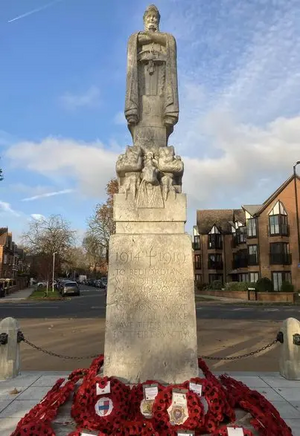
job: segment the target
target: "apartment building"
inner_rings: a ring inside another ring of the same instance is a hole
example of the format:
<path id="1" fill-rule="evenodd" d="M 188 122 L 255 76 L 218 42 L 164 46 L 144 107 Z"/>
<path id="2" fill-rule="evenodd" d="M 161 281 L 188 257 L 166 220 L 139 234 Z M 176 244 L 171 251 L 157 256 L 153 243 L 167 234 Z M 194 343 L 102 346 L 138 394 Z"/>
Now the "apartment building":
<path id="1" fill-rule="evenodd" d="M 300 241 L 299 228 L 300 202 L 300 177 L 292 175 L 261 205 L 244 205 L 239 209 L 197 210 L 197 224 L 193 230 L 193 239 L 195 280 L 200 283 L 207 284 L 219 279 L 223 284 L 232 281 L 244 281 L 255 282 L 261 277 L 267 277 L 272 280 L 275 291 L 280 291 L 283 280 L 291 282 L 296 290 L 300 290 Z"/>

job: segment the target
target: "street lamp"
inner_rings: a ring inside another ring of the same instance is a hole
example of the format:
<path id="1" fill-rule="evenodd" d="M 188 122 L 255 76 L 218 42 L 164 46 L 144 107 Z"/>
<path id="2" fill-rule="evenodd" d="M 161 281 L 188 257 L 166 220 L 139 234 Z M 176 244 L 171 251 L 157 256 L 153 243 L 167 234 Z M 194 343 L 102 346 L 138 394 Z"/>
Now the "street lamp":
<path id="1" fill-rule="evenodd" d="M 300 264 L 300 240 L 299 221 L 298 200 L 297 189 L 297 177 L 296 168 L 300 163 L 300 161 L 297 161 L 295 165 L 293 167 L 294 179 L 295 195 L 296 213 L 297 234 L 298 242 L 298 268 Z"/>
<path id="2" fill-rule="evenodd" d="M 54 292 L 54 287 L 55 271 L 55 257 L 57 253 L 58 252 L 54 252 L 53 254 L 53 258 L 52 273 L 52 292 Z"/>

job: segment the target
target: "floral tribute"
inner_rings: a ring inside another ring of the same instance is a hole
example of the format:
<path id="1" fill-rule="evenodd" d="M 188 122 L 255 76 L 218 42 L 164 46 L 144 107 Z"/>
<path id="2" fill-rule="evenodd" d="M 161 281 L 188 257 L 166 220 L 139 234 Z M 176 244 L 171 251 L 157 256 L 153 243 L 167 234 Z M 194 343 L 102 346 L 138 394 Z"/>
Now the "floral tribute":
<path id="1" fill-rule="evenodd" d="M 79 369 L 72 372 L 67 379 L 59 379 L 39 404 L 29 411 L 20 421 L 11 436 L 56 436 L 51 424 L 55 419 L 61 406 L 73 396 L 71 415 L 78 427 L 67 436 L 104 436 L 108 435 L 123 436 L 176 436 L 180 434 L 192 434 L 196 436 L 207 434 L 214 436 L 229 436 L 236 429 L 245 436 L 254 436 L 250 430 L 236 425 L 234 408 L 241 408 L 252 415 L 251 424 L 260 436 L 292 436 L 291 430 L 282 419 L 276 409 L 258 392 L 251 390 L 243 384 L 225 375 L 218 378 L 213 375 L 203 360 L 199 359 L 199 367 L 205 377 L 197 377 L 178 385 L 165 386 L 152 380 L 130 387 L 114 377 L 101 377 L 100 372 L 105 358 L 101 355 L 93 361 L 89 369 Z"/>

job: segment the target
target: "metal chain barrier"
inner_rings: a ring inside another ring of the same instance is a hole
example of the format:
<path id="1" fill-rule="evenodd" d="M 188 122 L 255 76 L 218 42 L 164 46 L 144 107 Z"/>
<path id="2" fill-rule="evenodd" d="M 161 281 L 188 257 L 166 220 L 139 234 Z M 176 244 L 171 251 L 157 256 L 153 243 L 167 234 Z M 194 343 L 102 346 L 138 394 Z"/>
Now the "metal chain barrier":
<path id="1" fill-rule="evenodd" d="M 275 340 L 264 346 L 256 350 L 237 356 L 226 357 L 208 356 L 202 355 L 198 357 L 206 360 L 225 361 L 231 361 L 235 360 L 242 359 L 258 354 L 272 347 L 279 342 L 282 342 L 281 337 L 281 332 L 279 332 Z M 93 359 L 99 356 L 98 354 L 79 357 L 73 356 L 69 356 L 63 355 L 46 350 L 34 344 L 26 339 L 21 331 L 18 331 L 18 335 L 17 339 L 18 343 L 24 342 L 31 347 L 39 351 L 51 356 L 71 360 L 76 360 Z M 1 334 L 0 337 L 1 340 Z"/>
<path id="2" fill-rule="evenodd" d="M 270 343 L 254 351 L 249 352 L 238 356 L 226 357 L 203 356 L 205 355 L 199 356 L 199 357 L 206 360 L 210 360 L 223 361 L 221 360 L 229 361 L 241 359 L 245 358 L 258 354 L 263 351 L 268 349 L 272 347 L 278 342 L 279 342 L 277 338 Z"/>
<path id="3" fill-rule="evenodd" d="M 31 347 L 39 351 L 51 356 L 61 358 L 61 359 L 76 360 L 93 359 L 99 356 L 99 353 L 95 355 L 81 356 L 82 357 L 73 356 L 69 356 L 63 355 L 50 351 L 44 349 L 34 344 L 26 339 L 21 331 L 18 331 L 18 339 L 17 337 L 18 342 L 24 342 Z"/>

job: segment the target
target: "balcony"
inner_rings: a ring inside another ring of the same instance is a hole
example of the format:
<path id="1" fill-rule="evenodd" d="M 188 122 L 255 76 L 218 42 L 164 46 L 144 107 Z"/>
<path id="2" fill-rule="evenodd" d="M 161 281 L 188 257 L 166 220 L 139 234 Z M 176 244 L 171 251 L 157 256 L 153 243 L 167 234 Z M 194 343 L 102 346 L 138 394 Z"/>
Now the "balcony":
<path id="1" fill-rule="evenodd" d="M 290 236 L 290 225 L 286 224 L 281 224 L 277 226 L 267 226 L 267 228 L 268 236 L 271 237 L 275 236 L 288 237 Z"/>
<path id="2" fill-rule="evenodd" d="M 292 261 L 292 255 L 288 253 L 270 253 L 270 265 L 291 265 Z"/>
<path id="3" fill-rule="evenodd" d="M 223 268 L 223 262 L 221 261 L 216 261 L 208 260 L 208 269 L 217 270 L 222 270 Z"/>
<path id="4" fill-rule="evenodd" d="M 249 254 L 248 257 L 248 266 L 258 265 L 258 256 L 255 254 Z"/>

